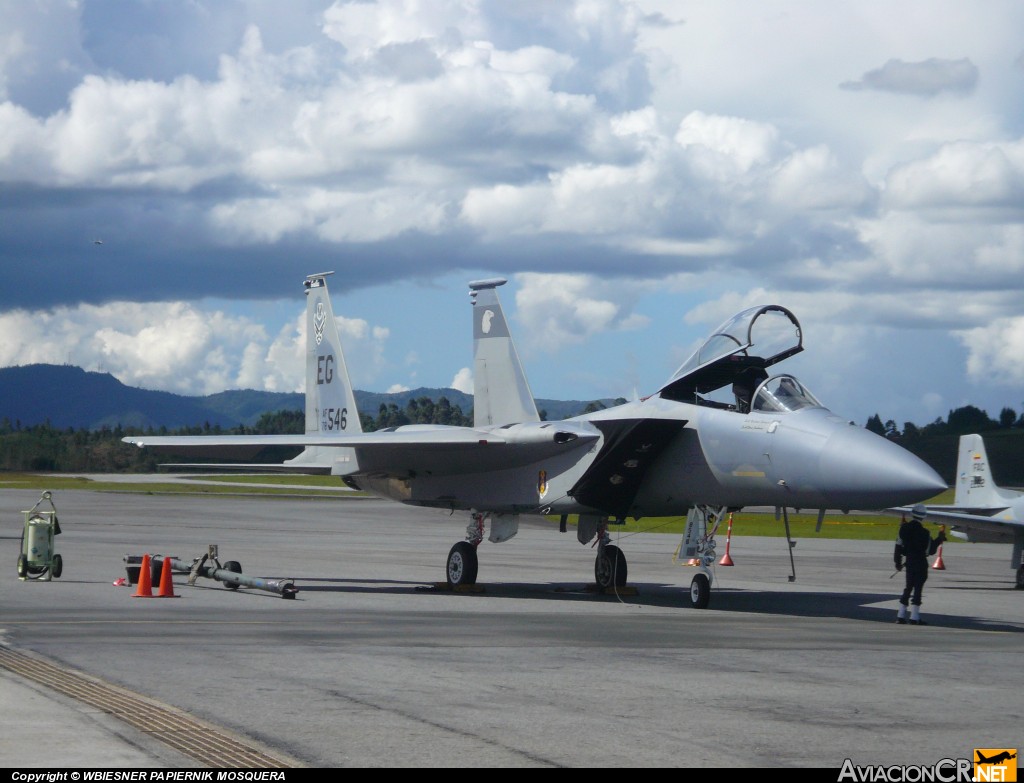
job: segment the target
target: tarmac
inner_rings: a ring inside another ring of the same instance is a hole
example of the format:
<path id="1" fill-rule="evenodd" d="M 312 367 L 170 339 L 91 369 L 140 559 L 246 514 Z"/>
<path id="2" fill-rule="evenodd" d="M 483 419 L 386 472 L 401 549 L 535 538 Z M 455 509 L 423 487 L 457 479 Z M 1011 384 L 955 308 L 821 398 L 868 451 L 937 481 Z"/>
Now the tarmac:
<path id="1" fill-rule="evenodd" d="M 689 609 L 688 588 L 693 571 L 672 558 L 680 538 L 656 533 L 619 537 L 634 589 L 616 597 L 592 591 L 593 551 L 544 521 L 526 521 L 511 543 L 481 545 L 479 590 L 460 594 L 437 588 L 448 548 L 464 535 L 465 517 L 373 500 L 185 497 L 71 491 L 54 493 L 63 532 L 55 541 L 65 565 L 60 580 L 21 582 L 15 572 L 23 510 L 33 506 L 40 493 L 5 489 L 0 498 L 0 629 L 0 651 L 26 657 L 201 723 L 202 731 L 246 742 L 283 767 L 839 767 L 847 757 L 857 764 L 924 764 L 971 755 L 973 747 L 1017 747 L 1021 744 L 1024 623 L 1024 592 L 1014 590 L 1009 546 L 946 544 L 943 571 L 933 571 L 925 590 L 925 628 L 893 625 L 901 575 L 890 580 L 892 544 L 807 538 L 794 548 L 795 580 L 784 538 L 735 538 L 730 545 L 735 567 L 717 567 L 710 608 Z M 0 766 L 13 770 L 243 768 L 169 743 L 168 736 L 5 668 L 0 658 Z M 270 592 L 174 579 L 176 601 L 136 597 L 132 586 L 114 586 L 126 573 L 124 556 L 152 552 L 188 559 L 199 556 L 216 543 L 222 560 L 239 559 L 249 574 L 294 579 L 300 593 L 292 602 Z"/>
<path id="2" fill-rule="evenodd" d="M 100 710 L 86 706 L 76 699 L 63 696 L 0 668 L 0 766 L 10 769 L 71 768 L 107 769 L 112 768 L 191 768 L 196 766 L 195 760 L 186 755 L 174 752 L 161 743 L 129 728 Z"/>

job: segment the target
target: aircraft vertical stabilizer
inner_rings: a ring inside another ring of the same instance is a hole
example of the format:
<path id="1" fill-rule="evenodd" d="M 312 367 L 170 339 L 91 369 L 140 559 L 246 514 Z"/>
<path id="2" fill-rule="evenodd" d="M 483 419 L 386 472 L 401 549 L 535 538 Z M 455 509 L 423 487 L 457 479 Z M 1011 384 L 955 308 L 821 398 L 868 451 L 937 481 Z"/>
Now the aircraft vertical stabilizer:
<path id="1" fill-rule="evenodd" d="M 327 286 L 326 277 L 334 273 L 329 272 L 308 276 L 305 281 L 307 302 L 306 313 L 306 366 L 305 431 L 307 435 L 340 436 L 362 433 L 362 428 Z M 329 464 L 336 458 L 337 450 L 320 446 L 307 446 L 301 454 L 286 463 L 291 465 L 318 464 Z"/>
<path id="2" fill-rule="evenodd" d="M 985 508 L 1005 505 L 1008 501 L 1006 494 L 997 487 L 993 480 L 983 440 L 978 433 L 960 436 L 954 502 L 955 506 L 965 508 Z"/>
<path id="3" fill-rule="evenodd" d="M 471 282 L 470 287 L 473 300 L 474 344 L 474 426 L 501 425 L 525 422 L 535 422 L 540 420 L 537 409 L 496 292 L 497 287 L 506 283 L 505 279 L 498 278 Z"/>

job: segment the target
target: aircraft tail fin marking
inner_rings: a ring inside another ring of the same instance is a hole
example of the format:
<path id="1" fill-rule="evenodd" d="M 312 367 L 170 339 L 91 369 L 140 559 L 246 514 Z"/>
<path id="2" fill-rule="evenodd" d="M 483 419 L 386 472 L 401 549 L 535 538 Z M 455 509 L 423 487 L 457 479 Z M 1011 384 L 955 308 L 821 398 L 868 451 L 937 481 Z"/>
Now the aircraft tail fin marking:
<path id="1" fill-rule="evenodd" d="M 306 364 L 305 431 L 307 435 L 341 436 L 362 433 L 361 423 L 325 278 L 333 272 L 310 275 L 304 283 L 307 300 L 306 315 Z M 297 457 L 285 464 L 332 463 L 336 450 L 310 445 Z"/>
<path id="2" fill-rule="evenodd" d="M 1006 499 L 993 480 L 990 467 L 982 437 L 976 433 L 960 436 L 954 503 L 956 507 L 991 507 L 1006 503 Z"/>
<path id="3" fill-rule="evenodd" d="M 305 282 L 307 299 L 306 394 L 306 433 L 325 435 L 357 434 L 362 432 L 361 424 L 325 277 L 331 272 L 308 276 Z"/>
<path id="4" fill-rule="evenodd" d="M 500 278 L 470 282 L 473 303 L 474 355 L 474 426 L 500 425 L 540 420 L 536 405 L 512 338 L 496 292 L 497 287 L 508 281 Z"/>

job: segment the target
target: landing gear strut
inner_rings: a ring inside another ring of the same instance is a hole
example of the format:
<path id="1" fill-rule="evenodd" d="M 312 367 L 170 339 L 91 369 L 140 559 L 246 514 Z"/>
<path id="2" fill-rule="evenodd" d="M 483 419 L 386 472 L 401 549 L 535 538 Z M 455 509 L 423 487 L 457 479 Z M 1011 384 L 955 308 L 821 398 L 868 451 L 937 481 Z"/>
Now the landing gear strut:
<path id="1" fill-rule="evenodd" d="M 710 567 L 715 562 L 715 542 L 714 538 L 721 520 L 726 512 L 726 508 L 713 508 L 699 505 L 690 509 L 687 519 L 687 524 L 679 552 L 688 565 L 696 566 L 699 570 L 692 578 L 689 595 L 691 607 L 698 609 L 707 608 L 709 604 L 712 579 Z"/>
<path id="2" fill-rule="evenodd" d="M 596 538 L 597 552 L 594 569 L 596 586 L 601 590 L 625 587 L 627 581 L 627 565 L 625 555 L 618 547 L 610 543 L 611 538 L 608 532 L 608 517 L 595 515 L 579 515 L 577 527 L 577 538 L 580 543 L 586 545 Z"/>

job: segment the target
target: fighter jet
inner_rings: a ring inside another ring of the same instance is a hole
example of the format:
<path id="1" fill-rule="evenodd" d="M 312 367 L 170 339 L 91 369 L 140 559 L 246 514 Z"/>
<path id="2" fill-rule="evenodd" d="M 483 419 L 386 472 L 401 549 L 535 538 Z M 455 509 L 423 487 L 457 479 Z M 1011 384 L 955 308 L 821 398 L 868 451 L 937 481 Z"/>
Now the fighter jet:
<path id="1" fill-rule="evenodd" d="M 1024 589 L 1024 492 L 999 487 L 994 482 L 982 437 L 978 433 L 960 436 L 954 502 L 950 505 L 926 505 L 929 521 L 951 524 L 951 535 L 968 542 L 1013 543 L 1010 566 L 1016 571 L 1016 589 Z M 908 514 L 910 509 L 904 506 L 889 510 Z"/>
<path id="2" fill-rule="evenodd" d="M 504 278 L 471 281 L 474 358 L 474 426 L 410 425 L 363 433 L 328 292 L 326 272 L 307 277 L 306 433 L 302 435 L 129 437 L 125 442 L 181 454 L 203 454 L 245 460 L 266 446 L 302 446 L 303 453 L 281 466 L 285 470 L 331 473 L 350 487 L 407 504 L 468 513 L 465 537 L 451 548 L 446 563 L 447 583 L 455 587 L 476 583 L 479 547 L 485 538 L 497 544 L 517 535 L 521 515 L 558 516 L 564 532 L 569 515 L 577 516 L 577 539 L 582 545 L 596 543 L 595 580 L 600 588 L 615 589 L 626 584 L 627 565 L 624 553 L 611 542 L 609 527 L 630 518 L 686 516 L 699 562 L 690 585 L 690 603 L 699 609 L 708 605 L 712 576 L 714 522 L 728 512 L 750 505 L 814 509 L 878 509 L 922 501 L 947 488 L 931 467 L 901 447 L 829 411 L 792 374 L 768 374 L 768 369 L 803 350 L 801 327 L 795 315 L 779 304 L 744 309 L 720 326 L 659 390 L 647 397 L 561 421 L 541 421 L 497 294 Z M 714 401 L 712 391 L 732 396 Z"/>

